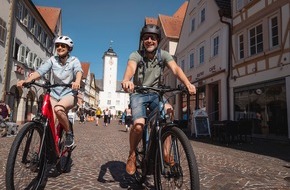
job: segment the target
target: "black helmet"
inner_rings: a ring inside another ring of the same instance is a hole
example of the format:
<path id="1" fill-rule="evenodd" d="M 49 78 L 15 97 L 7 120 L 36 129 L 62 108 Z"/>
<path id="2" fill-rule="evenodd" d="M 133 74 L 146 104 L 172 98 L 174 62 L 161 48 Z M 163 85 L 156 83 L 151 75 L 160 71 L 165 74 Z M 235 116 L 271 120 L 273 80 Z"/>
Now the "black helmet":
<path id="1" fill-rule="evenodd" d="M 149 33 L 156 34 L 159 40 L 160 40 L 161 36 L 161 32 L 159 26 L 152 24 L 148 24 L 146 25 L 142 28 L 140 38 L 142 38 L 144 34 Z"/>

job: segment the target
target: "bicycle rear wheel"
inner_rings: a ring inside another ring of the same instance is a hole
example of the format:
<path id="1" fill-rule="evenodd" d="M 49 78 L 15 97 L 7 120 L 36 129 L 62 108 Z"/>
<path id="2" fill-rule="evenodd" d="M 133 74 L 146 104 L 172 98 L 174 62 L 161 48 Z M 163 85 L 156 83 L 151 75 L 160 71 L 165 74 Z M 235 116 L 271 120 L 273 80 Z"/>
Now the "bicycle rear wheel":
<path id="1" fill-rule="evenodd" d="M 182 130 L 176 127 L 168 127 L 170 128 L 165 128 L 161 135 L 162 149 L 161 151 L 167 150 L 169 154 L 167 158 L 171 158 L 171 162 L 167 163 L 163 160 L 164 166 L 164 172 L 162 175 L 162 169 L 160 155 L 160 150 L 157 150 L 155 162 L 154 180 L 156 189 L 189 189 L 194 190 L 200 188 L 199 181 L 199 176 L 198 169 L 195 156 L 192 148 L 190 143 L 188 139 Z"/>
<path id="2" fill-rule="evenodd" d="M 43 128 L 40 124 L 33 122 L 29 122 L 24 125 L 17 135 L 11 147 L 8 157 L 6 167 L 6 189 L 12 190 L 17 189 L 30 189 L 28 190 L 40 189 L 41 184 L 45 174 L 46 168 L 46 161 L 45 156 L 46 147 L 42 145 L 43 132 Z"/>
<path id="3" fill-rule="evenodd" d="M 73 148 L 74 147 L 66 147 L 65 145 L 66 135 L 66 131 L 62 129 L 61 132 L 61 137 L 59 141 L 59 145 L 60 155 L 59 159 L 56 165 L 58 171 L 62 173 L 69 172 L 69 168 L 71 161 L 71 155 Z M 70 124 L 70 129 L 73 133 L 73 129 L 71 121 Z"/>

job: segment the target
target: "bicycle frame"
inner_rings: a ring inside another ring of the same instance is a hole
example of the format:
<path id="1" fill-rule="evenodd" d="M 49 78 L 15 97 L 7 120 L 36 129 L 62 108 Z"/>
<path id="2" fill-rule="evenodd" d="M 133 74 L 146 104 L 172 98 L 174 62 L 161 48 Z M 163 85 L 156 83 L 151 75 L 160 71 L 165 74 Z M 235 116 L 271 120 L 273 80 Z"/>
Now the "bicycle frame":
<path id="1" fill-rule="evenodd" d="M 61 127 L 60 123 L 57 127 L 55 127 L 54 118 L 52 107 L 50 99 L 49 89 L 48 91 L 45 95 L 42 107 L 42 114 L 46 119 L 45 127 L 48 124 L 52 135 L 54 147 L 55 152 L 58 157 L 59 157 L 60 152 L 58 144 L 60 137 L 61 133 Z"/>
<path id="2" fill-rule="evenodd" d="M 45 93 L 43 101 L 41 114 L 36 116 L 36 117 L 32 120 L 40 123 L 45 127 L 44 129 L 44 136 L 42 144 L 43 147 L 44 140 L 47 138 L 49 139 L 49 143 L 54 146 L 52 147 L 57 158 L 61 157 L 60 152 L 61 152 L 59 148 L 59 140 L 60 140 L 63 128 L 61 124 L 60 123 L 56 126 L 55 126 L 53 109 L 52 106 L 50 98 L 51 98 L 50 93 L 50 88 L 48 88 Z M 49 129 L 51 136 L 46 137 L 45 135 L 47 135 L 47 129 L 46 127 L 49 127 Z M 44 85 L 41 85 L 33 82 L 32 84 L 40 87 L 44 87 Z M 65 154 L 67 150 L 63 152 L 61 153 L 64 154 Z M 62 86 L 70 86 L 66 84 L 65 84 Z"/>
<path id="3" fill-rule="evenodd" d="M 144 127 L 144 134 L 146 135 L 145 140 L 146 138 L 145 152 L 145 156 L 144 160 L 146 164 L 152 160 L 149 160 L 155 158 L 151 155 L 156 151 L 156 146 L 158 146 L 158 150 L 160 151 L 161 166 L 162 170 L 161 173 L 165 175 L 165 168 L 163 160 L 163 153 L 162 148 L 161 135 L 163 127 L 168 127 L 177 126 L 177 125 L 171 122 L 170 123 L 166 123 L 166 121 L 164 109 L 166 101 L 163 100 L 163 93 L 159 94 L 158 93 L 159 101 L 159 106 L 157 107 L 149 114 Z M 151 131 L 149 133 L 149 127 Z M 178 148 L 177 146 L 174 147 Z M 177 150 L 174 151 L 178 152 Z"/>

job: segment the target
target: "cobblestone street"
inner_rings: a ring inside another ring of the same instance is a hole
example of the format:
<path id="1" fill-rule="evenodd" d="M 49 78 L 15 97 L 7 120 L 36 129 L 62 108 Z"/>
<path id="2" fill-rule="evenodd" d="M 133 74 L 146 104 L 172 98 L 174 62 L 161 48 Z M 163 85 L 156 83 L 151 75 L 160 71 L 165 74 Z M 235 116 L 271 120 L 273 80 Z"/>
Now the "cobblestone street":
<path id="1" fill-rule="evenodd" d="M 290 176 L 290 145 L 279 143 L 269 143 L 261 141 L 253 141 L 253 143 L 245 143 L 240 145 L 234 144 L 227 146 L 223 144 L 212 143 L 209 139 L 192 139 L 191 141 L 197 160 L 200 174 L 201 186 L 202 190 L 212 189 L 216 190 L 221 189 L 227 190 L 232 189 L 290 189 L 290 182 L 287 180 Z M 155 189 L 152 187 L 141 187 L 136 184 L 133 178 L 126 174 L 125 169 L 125 165 L 129 149 L 128 137 L 129 133 L 125 131 L 125 126 L 119 125 L 115 119 L 108 127 L 100 126 L 95 126 L 93 121 L 83 124 L 76 122 L 74 127 L 75 133 L 75 139 L 77 146 L 73 152 L 72 158 L 73 164 L 69 173 L 65 173 L 58 176 L 49 178 L 45 189 L 57 190 L 66 189 L 82 190 L 105 189 Z M 1 155 L 0 164 L 1 168 L 0 179 L 0 189 L 5 189 L 5 172 L 7 156 L 14 137 L 5 137 L 0 139 L 0 149 Z"/>

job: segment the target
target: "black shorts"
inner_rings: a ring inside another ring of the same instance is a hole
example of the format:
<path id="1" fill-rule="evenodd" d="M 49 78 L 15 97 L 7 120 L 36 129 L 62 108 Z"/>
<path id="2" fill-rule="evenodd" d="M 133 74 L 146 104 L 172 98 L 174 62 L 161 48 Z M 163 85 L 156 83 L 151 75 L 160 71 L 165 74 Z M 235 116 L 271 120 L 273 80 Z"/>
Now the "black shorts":
<path id="1" fill-rule="evenodd" d="M 125 124 L 128 125 L 132 124 L 132 116 L 126 116 L 125 119 Z"/>

